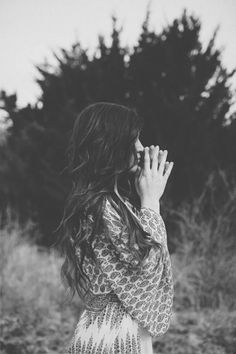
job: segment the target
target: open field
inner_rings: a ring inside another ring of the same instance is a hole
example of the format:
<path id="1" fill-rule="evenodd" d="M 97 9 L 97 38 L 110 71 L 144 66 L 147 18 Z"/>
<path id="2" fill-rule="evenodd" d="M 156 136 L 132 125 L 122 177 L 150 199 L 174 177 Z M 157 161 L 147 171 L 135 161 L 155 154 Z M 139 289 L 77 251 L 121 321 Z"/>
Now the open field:
<path id="1" fill-rule="evenodd" d="M 199 212 L 199 208 L 184 206 L 181 210 L 176 211 L 179 236 L 176 240 L 176 250 L 171 256 L 175 282 L 175 299 L 174 312 L 169 330 L 166 335 L 154 341 L 153 345 L 156 353 L 161 354 L 235 354 L 236 342 L 236 277 L 235 266 L 236 262 L 235 239 L 232 234 L 230 209 L 225 209 L 225 213 L 221 212 L 221 219 L 216 215 L 218 222 L 212 218 L 208 221 L 204 220 Z M 66 301 L 66 294 L 60 280 L 60 266 L 62 261 L 54 250 L 48 250 L 38 247 L 30 240 L 31 224 L 27 224 L 24 228 L 20 228 L 16 221 L 9 221 L 8 226 L 0 232 L 0 246 L 1 294 L 0 346 L 2 354 L 65 354 L 76 324 L 81 308 L 80 300 L 75 296 L 71 304 Z"/>

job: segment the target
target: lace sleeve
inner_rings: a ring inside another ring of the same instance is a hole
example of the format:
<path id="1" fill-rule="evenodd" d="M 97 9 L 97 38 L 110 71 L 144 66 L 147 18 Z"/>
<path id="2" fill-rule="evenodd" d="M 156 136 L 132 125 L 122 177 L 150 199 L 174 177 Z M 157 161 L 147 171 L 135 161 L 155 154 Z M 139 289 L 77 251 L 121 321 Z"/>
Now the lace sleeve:
<path id="1" fill-rule="evenodd" d="M 160 213 L 158 213 L 152 209 L 146 207 L 142 207 L 138 213 L 139 220 L 142 227 L 145 231 L 149 233 L 151 237 L 152 237 L 158 242 L 167 246 L 167 234 L 165 224 Z"/>
<path id="2" fill-rule="evenodd" d="M 107 238 L 105 234 L 100 235 L 95 239 L 94 246 L 94 251 L 99 265 L 102 271 L 105 275 L 112 289 L 117 295 L 128 313 L 139 322 L 142 327 L 146 328 L 152 336 L 159 336 L 165 333 L 169 326 L 173 301 L 173 287 L 172 272 L 170 258 L 166 257 L 162 262 L 160 255 L 159 249 L 151 248 L 150 255 L 141 269 L 137 267 L 130 268 L 129 264 L 135 265 L 135 260 L 129 251 L 127 244 L 128 235 L 116 211 L 111 205 L 107 205 L 106 211 L 103 216 L 107 226 L 107 231 L 111 237 Z M 147 210 L 143 215 L 142 219 L 143 221 L 145 216 L 144 228 L 151 227 L 154 237 L 160 237 L 159 232 L 161 230 L 158 221 L 150 220 L 150 215 Z"/>

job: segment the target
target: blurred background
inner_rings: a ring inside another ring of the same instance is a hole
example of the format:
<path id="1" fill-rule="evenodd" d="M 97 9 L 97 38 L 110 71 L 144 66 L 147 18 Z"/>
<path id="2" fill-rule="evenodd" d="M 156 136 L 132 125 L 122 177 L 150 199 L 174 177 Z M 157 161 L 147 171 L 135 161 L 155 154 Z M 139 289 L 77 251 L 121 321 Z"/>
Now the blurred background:
<path id="1" fill-rule="evenodd" d="M 154 339 L 153 346 L 156 354 L 234 354 L 236 346 L 236 130 L 236 23 L 235 18 L 236 4 L 234 0 L 84 0 L 0 0 L 0 256 L 1 290 L 0 349 L 2 354 L 65 354 L 81 310 L 81 304 L 76 295 L 71 304 L 66 299 L 66 294 L 60 279 L 61 259 L 52 246 L 56 238 L 55 230 L 62 216 L 64 203 L 70 188 L 70 182 L 63 170 L 66 164 L 65 150 L 75 117 L 86 105 L 98 101 L 109 101 L 135 107 L 146 123 L 140 139 L 144 146 L 154 144 L 168 150 L 168 160 L 175 163 L 161 202 L 161 212 L 167 228 L 169 248 L 173 265 L 175 290 L 174 313 L 169 330 L 163 337 Z"/>

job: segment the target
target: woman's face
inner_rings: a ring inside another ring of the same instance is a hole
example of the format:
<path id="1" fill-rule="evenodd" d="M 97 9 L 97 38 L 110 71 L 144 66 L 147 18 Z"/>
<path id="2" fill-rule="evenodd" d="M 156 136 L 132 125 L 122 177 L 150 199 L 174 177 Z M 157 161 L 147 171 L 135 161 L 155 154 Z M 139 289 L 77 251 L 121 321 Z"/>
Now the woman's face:
<path id="1" fill-rule="evenodd" d="M 144 150 L 144 147 L 139 139 L 139 135 L 135 143 L 136 156 L 135 157 L 133 156 L 131 161 L 130 162 L 130 167 L 133 164 L 136 159 L 137 159 L 137 162 L 130 171 L 131 172 L 135 173 L 137 169 L 138 165 L 138 163 L 140 160 L 141 156 L 140 152 Z"/>

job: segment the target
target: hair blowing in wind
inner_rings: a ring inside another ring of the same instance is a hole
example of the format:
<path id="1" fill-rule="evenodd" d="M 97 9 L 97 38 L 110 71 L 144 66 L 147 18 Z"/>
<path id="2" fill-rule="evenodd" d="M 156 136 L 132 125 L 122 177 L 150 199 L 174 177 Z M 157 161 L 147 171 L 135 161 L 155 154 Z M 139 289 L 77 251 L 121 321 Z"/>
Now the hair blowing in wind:
<path id="1" fill-rule="evenodd" d="M 152 246 L 161 247 L 159 243 L 146 237 L 148 234 L 140 226 L 135 218 L 119 199 L 114 191 L 114 187 L 116 179 L 120 195 L 134 201 L 139 204 L 137 196 L 133 187 L 131 169 L 137 161 L 135 157 L 132 167 L 129 162 L 132 156 L 136 157 L 135 142 L 143 127 L 143 121 L 135 110 L 118 104 L 101 102 L 88 105 L 75 119 L 67 150 L 68 164 L 66 168 L 72 183 L 70 192 L 66 200 L 62 219 L 57 229 L 61 229 L 55 242 L 64 260 L 61 269 L 61 275 L 64 285 L 71 290 L 72 298 L 76 290 L 81 299 L 85 295 L 90 281 L 83 269 L 83 263 L 84 257 L 89 256 L 95 261 L 95 257 L 92 247 L 94 236 L 104 232 L 105 227 L 102 216 L 105 198 L 108 198 L 122 217 L 129 230 L 130 238 L 130 248 L 139 261 L 139 266 L 147 256 Z M 138 251 L 132 247 L 135 241 L 139 247 Z"/>

